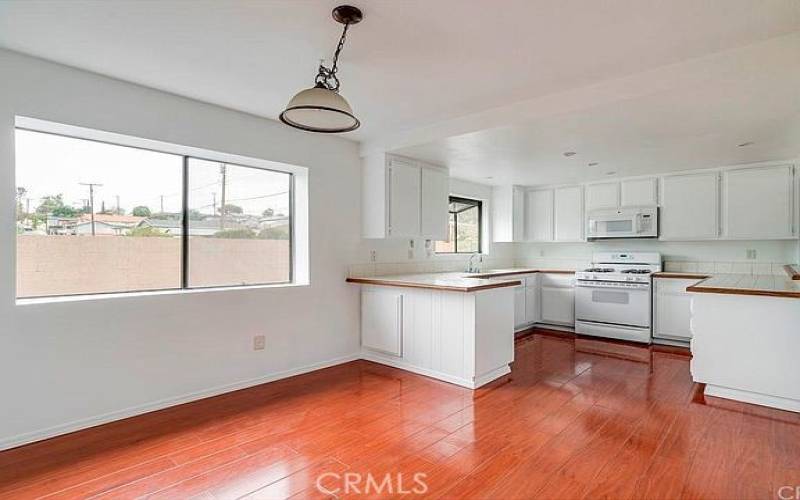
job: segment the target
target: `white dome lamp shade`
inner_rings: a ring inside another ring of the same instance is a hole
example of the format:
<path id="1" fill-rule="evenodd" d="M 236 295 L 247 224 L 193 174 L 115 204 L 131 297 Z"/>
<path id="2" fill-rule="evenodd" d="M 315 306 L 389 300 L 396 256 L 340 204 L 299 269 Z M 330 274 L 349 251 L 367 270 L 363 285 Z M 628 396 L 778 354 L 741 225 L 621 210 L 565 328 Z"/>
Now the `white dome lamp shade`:
<path id="1" fill-rule="evenodd" d="M 345 26 L 333 59 L 333 65 L 329 68 L 320 63 L 314 87 L 302 90 L 291 99 L 286 108 L 280 115 L 280 120 L 287 125 L 306 131 L 322 133 L 339 133 L 348 132 L 356 129 L 360 126 L 360 122 L 354 115 L 351 107 L 345 98 L 339 95 L 340 82 L 337 76 L 339 55 L 344 45 L 349 25 L 359 23 L 363 18 L 362 12 L 358 8 L 346 5 L 337 7 L 332 12 L 333 18 Z"/>

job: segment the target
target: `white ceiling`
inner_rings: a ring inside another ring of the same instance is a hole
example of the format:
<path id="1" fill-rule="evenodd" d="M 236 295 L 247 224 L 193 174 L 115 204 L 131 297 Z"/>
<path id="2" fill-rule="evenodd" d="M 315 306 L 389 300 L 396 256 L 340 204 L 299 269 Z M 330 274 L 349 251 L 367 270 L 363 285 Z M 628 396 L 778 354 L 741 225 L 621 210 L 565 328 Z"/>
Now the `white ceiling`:
<path id="1" fill-rule="evenodd" d="M 782 153 L 786 144 L 775 139 L 792 121 L 798 105 L 778 81 L 776 91 L 752 68 L 723 75 L 705 85 L 694 82 L 699 94 L 680 92 L 680 78 L 672 73 L 672 87 L 648 94 L 629 89 L 601 99 L 583 92 L 578 106 L 567 92 L 650 72 L 688 60 L 759 43 L 800 30 L 800 3 L 796 0 L 612 0 L 594 3 L 581 0 L 364 0 L 353 2 L 364 10 L 366 20 L 353 28 L 341 59 L 342 92 L 362 120 L 363 128 L 348 135 L 369 147 L 388 146 L 448 163 L 456 175 L 523 183 L 564 181 L 589 175 L 560 162 L 558 154 L 568 146 L 581 152 L 575 161 L 598 161 L 626 174 L 648 169 L 655 154 L 671 165 L 709 158 L 728 163 L 730 157 L 717 154 L 721 145 L 764 136 L 748 154 L 738 150 L 734 161 Z M 312 83 L 318 58 L 329 58 L 341 31 L 328 14 L 339 0 L 162 0 L 156 1 L 0 0 L 0 46 L 130 81 L 274 119 L 294 92 Z M 727 78 L 734 74 L 760 80 L 750 87 Z M 767 75 L 786 77 L 770 65 Z M 550 109 L 558 101 L 566 112 Z M 724 96 L 713 90 L 725 86 Z"/>

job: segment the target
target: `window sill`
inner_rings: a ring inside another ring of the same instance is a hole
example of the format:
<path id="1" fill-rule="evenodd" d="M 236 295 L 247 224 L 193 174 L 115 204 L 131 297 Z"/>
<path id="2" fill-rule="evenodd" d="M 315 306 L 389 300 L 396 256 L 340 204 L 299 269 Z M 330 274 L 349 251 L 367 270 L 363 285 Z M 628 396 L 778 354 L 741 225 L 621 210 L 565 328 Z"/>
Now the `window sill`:
<path id="1" fill-rule="evenodd" d="M 273 284 L 234 286 L 227 286 L 187 289 L 159 290 L 155 291 L 133 292 L 103 293 L 93 294 L 62 296 L 27 298 L 22 298 L 16 299 L 16 305 L 29 305 L 93 301 L 101 300 L 145 297 L 167 295 L 186 295 L 204 293 L 243 291 L 263 289 L 284 288 L 293 288 L 309 286 L 309 283 L 278 283 Z"/>

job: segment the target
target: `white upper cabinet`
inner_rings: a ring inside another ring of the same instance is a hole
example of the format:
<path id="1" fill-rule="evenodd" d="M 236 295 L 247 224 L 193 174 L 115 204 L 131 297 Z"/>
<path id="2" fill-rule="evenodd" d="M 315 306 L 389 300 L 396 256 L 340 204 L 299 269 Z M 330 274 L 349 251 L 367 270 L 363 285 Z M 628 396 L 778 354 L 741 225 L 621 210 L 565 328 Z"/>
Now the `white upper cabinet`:
<path id="1" fill-rule="evenodd" d="M 519 186 L 495 186 L 492 191 L 492 237 L 494 242 L 520 242 L 525 240 L 525 189 Z"/>
<path id="2" fill-rule="evenodd" d="M 607 182 L 609 183 L 587 184 L 585 191 L 585 207 L 587 212 L 598 209 L 617 208 L 620 202 L 620 182 Z"/>
<path id="3" fill-rule="evenodd" d="M 389 171 L 389 225 L 387 233 L 390 236 L 412 237 L 420 235 L 421 209 L 420 201 L 421 197 L 421 169 L 416 165 L 399 160 L 391 160 Z"/>
<path id="4" fill-rule="evenodd" d="M 584 229 L 583 190 L 582 186 L 568 186 L 554 189 L 554 240 L 561 242 L 575 242 L 584 240 Z"/>
<path id="5" fill-rule="evenodd" d="M 378 154 L 364 159 L 362 175 L 362 233 L 365 238 L 403 237 L 407 238 L 422 237 L 427 239 L 446 240 L 448 229 L 449 178 L 446 170 L 429 166 L 415 160 Z"/>
<path id="6" fill-rule="evenodd" d="M 654 206 L 658 205 L 658 183 L 657 178 L 637 178 L 621 181 L 621 185 L 620 206 L 625 207 L 650 206 Z"/>
<path id="7" fill-rule="evenodd" d="M 431 168 L 421 168 L 421 236 L 426 239 L 437 240 L 447 240 L 449 219 L 448 213 L 449 201 L 449 177 L 445 171 Z"/>
<path id="8" fill-rule="evenodd" d="M 790 165 L 778 165 L 780 166 L 740 168 L 725 171 L 722 176 L 723 188 L 723 237 L 730 239 L 771 239 L 792 238 L 796 236 L 794 224 L 794 168 Z"/>
<path id="9" fill-rule="evenodd" d="M 586 185 L 586 212 L 598 209 L 603 209 L 625 207 L 654 206 L 658 205 L 658 179 L 654 178 L 636 178 L 623 180 L 619 182 L 611 182 L 590 184 Z"/>
<path id="10" fill-rule="evenodd" d="M 551 189 L 533 190 L 526 193 L 526 236 L 529 241 L 553 241 L 553 207 L 554 191 Z"/>
<path id="11" fill-rule="evenodd" d="M 669 240 L 700 240 L 717 239 L 719 235 L 719 218 L 718 214 L 719 200 L 719 173 L 715 171 L 687 174 L 662 176 L 661 183 L 660 239 Z"/>

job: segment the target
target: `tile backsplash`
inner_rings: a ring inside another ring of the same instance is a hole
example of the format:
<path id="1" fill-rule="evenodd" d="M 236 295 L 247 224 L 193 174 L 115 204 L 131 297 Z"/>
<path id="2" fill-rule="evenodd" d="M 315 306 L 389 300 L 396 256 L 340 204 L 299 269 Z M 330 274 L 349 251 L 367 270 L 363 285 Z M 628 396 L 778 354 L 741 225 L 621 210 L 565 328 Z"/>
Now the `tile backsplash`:
<path id="1" fill-rule="evenodd" d="M 367 277 L 385 275 L 465 271 L 466 261 L 463 255 L 451 258 L 438 258 L 434 260 L 418 261 L 356 264 L 349 267 L 349 276 Z M 784 262 L 702 261 L 688 261 L 666 260 L 662 269 L 667 272 L 704 273 L 731 273 L 742 274 L 785 275 Z M 584 259 L 532 258 L 515 259 L 511 258 L 492 258 L 484 255 L 483 270 L 519 267 L 565 270 L 580 270 L 589 267 L 590 262 Z"/>
<path id="2" fill-rule="evenodd" d="M 348 276 L 353 277 L 366 277 L 386 275 L 443 272 L 454 272 L 465 271 L 469 256 L 460 256 L 446 257 L 438 256 L 434 259 L 397 262 L 362 263 L 349 266 Z M 514 267 L 515 263 L 513 258 L 497 258 L 484 256 L 481 269 L 496 269 Z"/>

